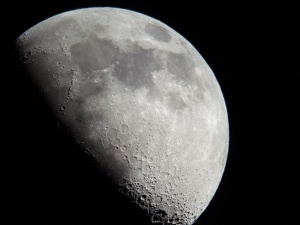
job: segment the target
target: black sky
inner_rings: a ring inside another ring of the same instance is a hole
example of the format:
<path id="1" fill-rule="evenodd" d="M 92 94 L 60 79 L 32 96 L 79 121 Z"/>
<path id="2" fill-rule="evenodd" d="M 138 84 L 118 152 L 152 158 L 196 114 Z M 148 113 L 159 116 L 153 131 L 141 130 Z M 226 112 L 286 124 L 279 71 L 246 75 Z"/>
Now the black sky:
<path id="1" fill-rule="evenodd" d="M 93 179 L 97 177 L 86 156 L 72 149 L 63 149 L 69 142 L 56 133 L 53 125 L 42 116 L 43 109 L 37 109 L 31 99 L 32 95 L 24 78 L 17 74 L 16 65 L 13 60 L 13 47 L 15 38 L 32 26 L 53 15 L 77 8 L 110 6 L 128 9 L 143 13 L 165 23 L 186 38 L 202 55 L 214 72 L 223 92 L 229 114 L 230 134 L 229 154 L 226 169 L 219 189 L 208 207 L 194 225 L 244 224 L 286 224 L 293 221 L 297 207 L 295 197 L 299 159 L 295 156 L 299 149 L 298 131 L 299 114 L 296 108 L 300 106 L 299 91 L 299 27 L 299 8 L 291 2 L 285 2 L 268 4 L 256 1 L 237 3 L 210 1 L 203 4 L 185 0 L 178 4 L 173 1 L 117 1 L 65 0 L 63 1 L 40 1 L 36 3 L 29 1 L 7 3 L 3 9 L 7 14 L 3 14 L 1 35 L 3 50 L 1 90 L 1 118 L 2 136 L 1 165 L 0 203 L 5 209 L 0 217 L 0 224 L 44 224 L 53 224 L 63 218 L 64 224 L 118 224 L 123 221 L 130 221 L 125 209 L 116 207 L 115 217 L 110 218 L 105 213 L 114 210 L 114 206 L 107 206 L 105 210 L 101 211 L 110 199 L 107 195 L 96 192 L 104 185 Z M 57 140 L 61 141 L 61 149 L 56 146 Z M 56 140 L 49 143 L 49 136 Z M 44 132 L 45 127 L 51 131 Z"/>

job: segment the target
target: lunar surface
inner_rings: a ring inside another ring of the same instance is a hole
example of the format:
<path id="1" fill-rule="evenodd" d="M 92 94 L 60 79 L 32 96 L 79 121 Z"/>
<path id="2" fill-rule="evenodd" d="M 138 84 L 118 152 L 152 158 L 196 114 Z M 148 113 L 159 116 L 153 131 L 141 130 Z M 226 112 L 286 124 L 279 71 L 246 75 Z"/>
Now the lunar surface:
<path id="1" fill-rule="evenodd" d="M 116 186 L 120 192 L 128 196 L 145 211 L 153 223 L 191 225 L 207 207 L 218 187 L 223 173 L 227 157 L 229 136 L 226 106 L 220 87 L 213 73 L 203 58 L 191 44 L 174 30 L 157 20 L 139 13 L 127 10 L 114 8 L 89 8 L 71 11 L 54 16 L 36 25 L 25 32 L 17 39 L 16 44 L 21 66 L 38 89 L 42 97 L 51 109 L 57 120 L 69 133 L 76 142 L 96 161 L 99 168 Z"/>

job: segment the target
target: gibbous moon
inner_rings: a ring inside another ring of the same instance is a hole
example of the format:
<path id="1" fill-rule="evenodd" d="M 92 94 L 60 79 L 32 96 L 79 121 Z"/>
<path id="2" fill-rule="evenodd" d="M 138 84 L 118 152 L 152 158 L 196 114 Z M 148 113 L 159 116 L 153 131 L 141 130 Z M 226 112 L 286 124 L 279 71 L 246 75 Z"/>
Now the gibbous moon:
<path id="1" fill-rule="evenodd" d="M 152 223 L 191 225 L 207 207 L 218 187 L 223 173 L 227 157 L 229 136 L 227 111 L 220 87 L 212 71 L 202 57 L 192 45 L 174 30 L 157 20 L 136 12 L 115 8 L 88 8 L 66 12 L 45 20 L 26 31 L 17 39 L 16 44 L 22 67 L 29 75 L 29 79 L 37 86 L 41 96 L 48 105 L 59 122 L 97 163 L 101 171 L 109 177 L 119 190 L 146 211 Z"/>

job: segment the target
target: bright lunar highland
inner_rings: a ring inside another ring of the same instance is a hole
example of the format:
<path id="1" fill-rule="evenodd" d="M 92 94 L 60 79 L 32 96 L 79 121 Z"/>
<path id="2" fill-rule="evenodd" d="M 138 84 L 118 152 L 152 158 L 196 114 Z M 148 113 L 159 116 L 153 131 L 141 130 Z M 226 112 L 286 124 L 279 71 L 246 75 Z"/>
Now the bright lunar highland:
<path id="1" fill-rule="evenodd" d="M 227 157 L 229 136 L 227 111 L 220 87 L 212 71 L 202 57 L 190 43 L 170 27 L 155 19 L 133 11 L 115 8 L 86 8 L 63 13 L 50 18 L 34 26 L 25 32 L 17 39 L 16 44 L 22 68 L 24 69 L 59 122 L 97 163 L 102 173 L 106 174 L 118 189 L 148 213 L 150 219 L 153 223 L 191 225 L 209 204 L 220 183 Z"/>

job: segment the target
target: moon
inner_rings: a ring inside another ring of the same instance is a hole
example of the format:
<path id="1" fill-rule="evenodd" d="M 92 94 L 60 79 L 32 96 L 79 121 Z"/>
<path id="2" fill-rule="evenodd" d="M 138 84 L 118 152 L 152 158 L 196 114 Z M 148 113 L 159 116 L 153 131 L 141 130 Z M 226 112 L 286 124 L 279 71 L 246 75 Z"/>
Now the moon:
<path id="1" fill-rule="evenodd" d="M 73 10 L 52 17 L 39 23 L 20 35 L 16 41 L 16 46 L 21 67 L 28 74 L 28 78 L 39 89 L 39 94 L 48 105 L 57 120 L 80 146 L 95 160 L 101 172 L 109 178 L 119 191 L 127 196 L 147 212 L 152 223 L 191 225 L 201 214 L 209 204 L 220 183 L 227 159 L 229 138 L 229 129 L 226 105 L 219 85 L 211 69 L 195 48 L 182 36 L 162 22 L 137 12 L 123 9 L 105 7 Z"/>

